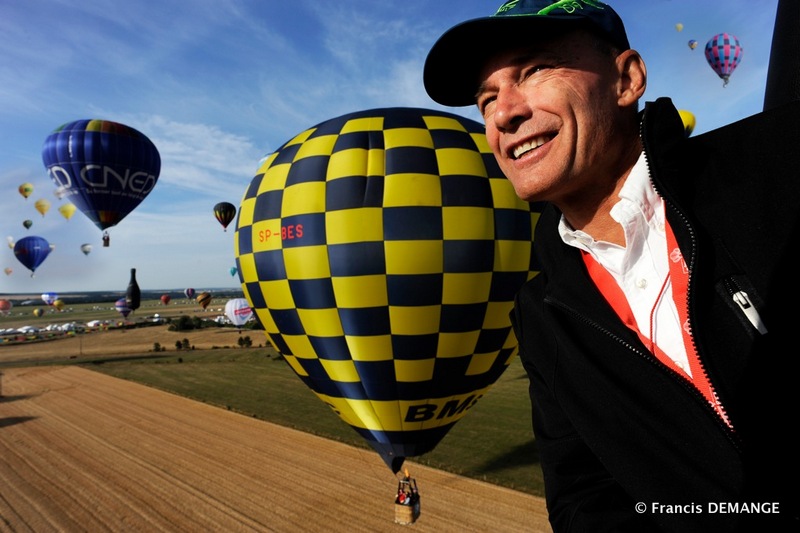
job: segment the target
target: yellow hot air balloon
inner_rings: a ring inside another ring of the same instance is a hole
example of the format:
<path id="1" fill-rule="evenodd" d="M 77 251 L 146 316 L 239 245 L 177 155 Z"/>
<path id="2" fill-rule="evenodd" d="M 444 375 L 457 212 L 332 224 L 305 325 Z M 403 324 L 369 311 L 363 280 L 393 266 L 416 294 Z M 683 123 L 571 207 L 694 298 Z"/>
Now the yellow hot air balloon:
<path id="1" fill-rule="evenodd" d="M 43 198 L 36 201 L 34 205 L 37 211 L 43 216 L 49 211 L 51 205 L 49 200 Z"/>
<path id="2" fill-rule="evenodd" d="M 52 306 L 58 310 L 58 311 L 62 311 L 63 310 L 65 306 L 65 302 L 61 299 L 57 299 L 53 301 Z"/>
<path id="3" fill-rule="evenodd" d="M 26 199 L 31 195 L 34 189 L 34 186 L 30 183 L 22 183 L 18 188 L 20 194 Z"/>
<path id="4" fill-rule="evenodd" d="M 692 134 L 696 124 L 696 119 L 694 114 L 690 111 L 682 109 L 678 111 L 682 121 L 684 125 L 685 132 L 685 136 L 688 137 Z"/>
<path id="5" fill-rule="evenodd" d="M 241 202 L 233 246 L 243 291 L 270 341 L 307 386 L 370 444 L 396 474 L 406 458 L 429 452 L 490 388 L 516 354 L 517 346 L 509 316 L 517 290 L 535 274 L 531 262 L 532 234 L 541 206 L 521 201 L 497 165 L 480 123 L 457 115 L 425 109 L 391 108 L 356 112 L 327 121 L 298 134 L 263 161 Z"/>
<path id="6" fill-rule="evenodd" d="M 679 32 L 681 32 L 683 30 L 684 26 L 681 22 L 675 24 L 675 29 Z"/>
<path id="7" fill-rule="evenodd" d="M 76 210 L 76 206 L 73 204 L 68 202 L 60 206 L 58 210 L 64 217 L 64 218 L 68 220 L 72 217 Z"/>

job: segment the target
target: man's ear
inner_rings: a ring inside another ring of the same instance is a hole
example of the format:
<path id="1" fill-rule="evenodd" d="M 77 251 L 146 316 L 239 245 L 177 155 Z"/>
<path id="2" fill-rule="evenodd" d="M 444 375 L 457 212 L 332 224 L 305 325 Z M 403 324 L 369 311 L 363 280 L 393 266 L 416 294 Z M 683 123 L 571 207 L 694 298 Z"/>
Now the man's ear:
<path id="1" fill-rule="evenodd" d="M 630 49 L 619 54 L 616 59 L 616 64 L 619 74 L 618 97 L 618 104 L 623 107 L 635 105 L 645 92 L 647 79 L 646 66 L 642 58 L 637 51 Z"/>

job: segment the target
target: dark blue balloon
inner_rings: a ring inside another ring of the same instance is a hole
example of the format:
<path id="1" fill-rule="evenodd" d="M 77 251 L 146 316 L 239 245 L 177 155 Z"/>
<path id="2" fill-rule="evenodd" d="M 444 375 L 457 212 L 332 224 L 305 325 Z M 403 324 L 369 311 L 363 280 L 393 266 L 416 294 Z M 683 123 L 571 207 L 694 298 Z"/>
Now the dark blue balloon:
<path id="1" fill-rule="evenodd" d="M 60 191 L 86 215 L 101 231 L 114 226 L 139 205 L 155 186 L 159 175 L 161 162 L 159 152 L 150 139 L 140 132 L 128 126 L 111 121 L 90 119 L 70 122 L 59 127 L 47 137 L 42 150 L 43 161 L 51 178 Z"/>
<path id="2" fill-rule="evenodd" d="M 27 236 L 17 241 L 14 246 L 14 254 L 20 262 L 32 272 L 31 277 L 35 271 L 47 257 L 51 250 L 50 246 L 47 240 L 38 236 Z"/>

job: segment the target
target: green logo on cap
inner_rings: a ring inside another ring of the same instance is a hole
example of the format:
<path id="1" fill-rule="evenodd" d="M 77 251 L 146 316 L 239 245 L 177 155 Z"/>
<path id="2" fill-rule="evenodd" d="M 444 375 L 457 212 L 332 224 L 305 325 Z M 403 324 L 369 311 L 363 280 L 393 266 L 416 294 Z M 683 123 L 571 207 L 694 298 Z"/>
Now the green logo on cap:
<path id="1" fill-rule="evenodd" d="M 585 7 L 600 9 L 604 9 L 604 3 L 596 0 L 559 0 L 539 10 L 535 15 L 547 15 L 556 9 L 562 9 L 569 14 L 573 13 L 578 9 L 582 9 Z M 516 7 L 520 0 L 510 0 L 502 5 L 497 11 L 494 16 L 500 15 Z"/>

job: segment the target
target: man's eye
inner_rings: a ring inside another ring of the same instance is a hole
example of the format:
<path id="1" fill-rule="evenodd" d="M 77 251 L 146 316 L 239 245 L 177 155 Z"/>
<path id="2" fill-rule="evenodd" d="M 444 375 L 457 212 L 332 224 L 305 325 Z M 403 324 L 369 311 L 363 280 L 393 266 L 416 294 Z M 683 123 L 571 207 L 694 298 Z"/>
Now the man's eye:
<path id="1" fill-rule="evenodd" d="M 485 117 L 490 114 L 496 100 L 496 96 L 494 95 L 482 97 L 478 100 L 477 105 L 479 111 L 482 116 Z"/>
<path id="2" fill-rule="evenodd" d="M 548 69 L 553 68 L 549 65 L 543 64 L 536 64 L 538 65 L 533 65 L 527 68 L 523 72 L 523 79 L 527 78 L 540 72 Z"/>

